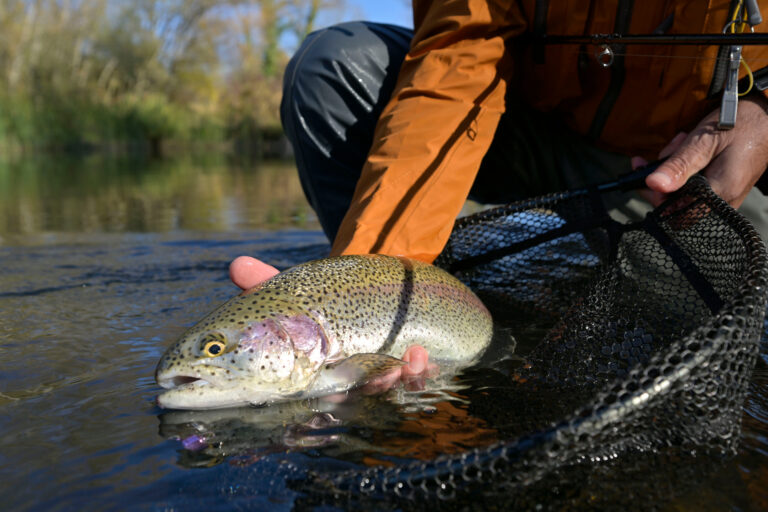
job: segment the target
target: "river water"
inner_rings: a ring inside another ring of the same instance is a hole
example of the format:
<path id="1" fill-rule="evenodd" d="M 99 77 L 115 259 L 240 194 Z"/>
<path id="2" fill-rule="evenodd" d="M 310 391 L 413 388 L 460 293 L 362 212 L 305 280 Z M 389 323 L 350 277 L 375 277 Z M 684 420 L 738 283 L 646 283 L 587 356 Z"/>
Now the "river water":
<path id="1" fill-rule="evenodd" d="M 219 156 L 149 162 L 129 159 L 30 159 L 0 165 L 0 498 L 4 510 L 291 510 L 299 494 L 286 483 L 313 468 L 352 467 L 422 459 L 489 445 L 499 438 L 492 422 L 469 413 L 468 394 L 445 381 L 424 391 L 400 388 L 382 397 L 357 397 L 342 404 L 319 401 L 268 408 L 196 413 L 166 412 L 155 406 L 154 366 L 165 348 L 187 327 L 238 291 L 227 279 L 227 265 L 236 255 L 251 254 L 282 268 L 325 255 L 329 247 L 303 197 L 292 165 L 285 163 L 240 164 Z M 768 510 L 768 370 L 760 361 L 744 409 L 744 427 L 739 454 L 663 509 L 673 510 Z"/>

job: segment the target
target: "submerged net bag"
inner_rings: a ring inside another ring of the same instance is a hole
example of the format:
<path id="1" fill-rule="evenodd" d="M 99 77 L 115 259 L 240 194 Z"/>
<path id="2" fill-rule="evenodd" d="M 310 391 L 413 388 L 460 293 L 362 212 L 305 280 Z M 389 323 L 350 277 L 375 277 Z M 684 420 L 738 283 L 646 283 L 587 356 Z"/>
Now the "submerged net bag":
<path id="1" fill-rule="evenodd" d="M 758 352 L 766 301 L 766 250 L 755 228 L 712 192 L 705 179 L 697 176 L 642 221 L 625 225 L 611 219 L 603 205 L 604 193 L 597 188 L 547 196 L 482 212 L 460 220 L 437 263 L 455 274 L 479 294 L 499 322 L 516 337 L 526 362 L 498 370 L 499 391 L 489 396 L 472 396 L 472 406 L 494 416 L 506 442 L 432 461 L 354 471 L 321 473 L 302 485 L 308 505 L 330 504 L 347 508 L 359 506 L 382 509 L 423 509 L 427 503 L 442 509 L 483 510 L 509 507 L 551 509 L 579 507 L 650 508 L 649 495 L 659 496 L 697 478 L 697 471 L 709 461 L 733 454 L 739 439 L 742 406 Z"/>

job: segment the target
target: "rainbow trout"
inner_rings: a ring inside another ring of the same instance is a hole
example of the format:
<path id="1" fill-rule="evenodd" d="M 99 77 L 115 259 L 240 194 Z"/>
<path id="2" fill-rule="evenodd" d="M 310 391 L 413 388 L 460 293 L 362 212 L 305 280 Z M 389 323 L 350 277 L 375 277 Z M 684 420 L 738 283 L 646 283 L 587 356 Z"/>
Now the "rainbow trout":
<path id="1" fill-rule="evenodd" d="M 427 348 L 431 360 L 438 363 L 469 364 L 475 361 L 489 344 L 492 336 L 492 317 L 479 299 L 462 283 L 441 269 L 415 260 L 386 256 L 370 255 L 327 258 L 298 265 L 231 299 L 190 329 L 166 351 L 159 361 L 155 375 L 157 383 L 167 390 L 158 397 L 159 406 L 177 409 L 207 409 L 266 403 L 327 395 L 352 389 L 404 363 L 399 358 L 409 345 L 418 344 Z"/>

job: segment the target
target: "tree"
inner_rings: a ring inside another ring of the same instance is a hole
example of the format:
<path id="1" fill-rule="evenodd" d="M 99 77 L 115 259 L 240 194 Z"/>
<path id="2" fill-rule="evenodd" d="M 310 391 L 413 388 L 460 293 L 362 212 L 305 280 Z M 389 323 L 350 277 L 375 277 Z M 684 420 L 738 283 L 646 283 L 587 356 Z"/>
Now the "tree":
<path id="1" fill-rule="evenodd" d="M 342 0 L 97 0 L 0 0 L 0 66 L 6 71 L 0 79 L 0 138 L 14 138 L 22 144 L 50 145 L 130 139 L 161 139 L 171 137 L 190 137 L 201 125 L 220 126 L 225 122 L 236 128 L 246 121 L 258 131 L 279 125 L 278 114 L 281 79 L 291 48 L 314 29 L 319 14 L 342 11 Z"/>

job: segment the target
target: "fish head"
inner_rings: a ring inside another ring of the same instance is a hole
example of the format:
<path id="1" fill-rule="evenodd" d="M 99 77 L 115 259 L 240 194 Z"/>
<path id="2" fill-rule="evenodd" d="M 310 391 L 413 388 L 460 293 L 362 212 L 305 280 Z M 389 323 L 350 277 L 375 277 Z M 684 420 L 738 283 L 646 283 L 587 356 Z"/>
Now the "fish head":
<path id="1" fill-rule="evenodd" d="M 168 348 L 158 364 L 155 374 L 157 383 L 167 390 L 158 397 L 160 407 L 176 409 L 209 409 L 268 403 L 302 396 L 302 391 L 309 387 L 328 354 L 328 340 L 317 312 L 307 311 L 285 300 L 266 294 L 266 299 L 250 294 L 243 294 L 229 301 L 186 332 L 181 338 Z"/>

